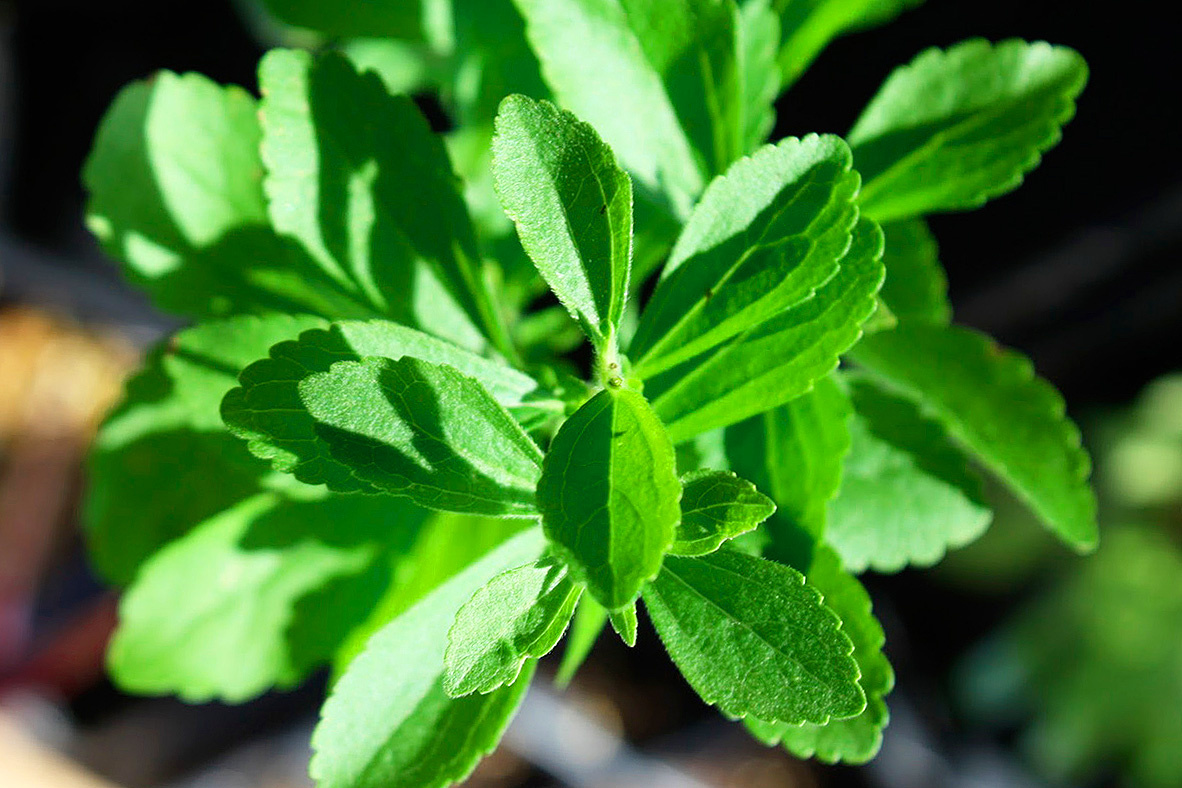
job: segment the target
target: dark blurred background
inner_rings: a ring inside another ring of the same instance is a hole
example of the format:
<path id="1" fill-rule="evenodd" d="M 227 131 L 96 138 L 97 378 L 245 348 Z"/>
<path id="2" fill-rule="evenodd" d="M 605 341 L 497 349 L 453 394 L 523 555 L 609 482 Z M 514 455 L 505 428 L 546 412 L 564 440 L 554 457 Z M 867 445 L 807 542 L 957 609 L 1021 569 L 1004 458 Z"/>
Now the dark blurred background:
<path id="1" fill-rule="evenodd" d="M 1127 403 L 1149 381 L 1182 366 L 1182 159 L 1179 155 L 1177 28 L 1149 14 L 1150 4 L 930 0 L 889 26 L 838 39 L 779 104 L 776 137 L 813 131 L 845 132 L 889 71 L 929 45 L 947 45 L 968 37 L 1044 39 L 1079 49 L 1092 67 L 1091 81 L 1061 142 L 1019 190 L 973 213 L 933 217 L 958 318 L 1031 355 L 1040 372 L 1061 388 L 1074 415 L 1086 417 Z M 261 47 L 230 0 L 74 2 L 70 0 L 0 0 L 0 312 L 9 322 L 3 338 L 52 342 L 81 331 L 81 351 L 95 357 L 86 397 L 95 412 L 77 415 L 79 424 L 91 425 L 140 348 L 170 325 L 123 283 L 82 225 L 81 166 L 102 113 L 123 84 L 161 69 L 193 70 L 253 89 Z M 698 702 L 672 670 L 650 630 L 633 653 L 605 639 L 577 690 L 586 716 L 651 753 L 702 767 L 713 785 L 898 785 L 1041 785 L 1009 751 L 1006 734 L 975 729 L 961 718 L 949 690 L 958 660 L 1007 615 L 1026 587 L 1022 582 L 984 594 L 970 584 L 940 583 L 928 571 L 867 579 L 888 633 L 888 651 L 900 675 L 886 747 L 876 765 L 860 770 L 800 765 L 781 754 L 764 752 Z M 243 709 L 188 709 L 168 700 L 131 701 L 108 686 L 93 667 L 111 616 L 110 599 L 87 576 L 74 536 L 35 546 L 41 568 L 34 615 L 25 625 L 37 659 L 23 663 L 56 676 L 63 706 L 23 712 L 74 742 L 71 750 L 124 785 L 298 785 L 318 689 L 266 698 Z M 487 785 L 554 785 L 564 777 L 561 750 L 542 747 L 523 722 L 507 753 L 477 775 Z M 59 467 L 45 510 L 70 521 L 82 481 L 75 445 L 57 460 L 35 457 L 34 467 Z M 251 770 L 271 758 L 240 747 L 256 735 L 271 743 L 258 752 L 286 754 L 294 772 Z M 63 667 L 61 654 L 90 653 L 88 664 Z M 223 782 L 193 782 L 221 763 Z M 0 383 L 17 368 L 0 366 Z"/>

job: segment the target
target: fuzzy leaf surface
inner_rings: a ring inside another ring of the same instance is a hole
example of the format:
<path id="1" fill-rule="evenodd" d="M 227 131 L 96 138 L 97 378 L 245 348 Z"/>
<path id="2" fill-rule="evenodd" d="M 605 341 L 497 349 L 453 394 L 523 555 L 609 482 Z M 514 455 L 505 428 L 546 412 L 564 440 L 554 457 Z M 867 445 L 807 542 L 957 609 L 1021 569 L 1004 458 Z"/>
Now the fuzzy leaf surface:
<path id="1" fill-rule="evenodd" d="M 708 354 L 688 362 L 648 382 L 646 390 L 651 392 L 654 408 L 676 444 L 712 429 L 729 426 L 802 395 L 837 366 L 839 356 L 857 342 L 862 333 L 860 326 L 875 311 L 875 298 L 883 280 L 882 233 L 872 221 L 860 220 L 851 245 L 835 275 L 814 296 L 743 333 Z"/>
<path id="2" fill-rule="evenodd" d="M 312 375 L 299 382 L 300 401 L 315 423 L 315 430 L 335 460 L 348 468 L 356 477 L 383 492 L 410 497 L 422 506 L 438 510 L 498 516 L 534 516 L 534 489 L 541 471 L 542 454 L 522 428 L 479 382 L 446 365 L 438 365 L 409 356 L 396 360 L 378 357 L 335 363 L 329 371 Z"/>
<path id="3" fill-rule="evenodd" d="M 261 60 L 259 76 L 262 93 L 262 157 L 267 173 L 265 184 L 271 222 L 279 232 L 297 240 L 335 286 L 378 313 L 473 347 L 481 342 L 476 326 L 498 342 L 498 324 L 480 278 L 480 256 L 471 222 L 444 146 L 409 98 L 391 96 L 378 76 L 372 72 L 358 73 L 345 58 L 332 53 L 316 59 L 306 52 L 274 49 Z"/>
<path id="4" fill-rule="evenodd" d="M 923 219 L 911 219 L 891 223 L 883 226 L 885 245 L 883 261 L 886 268 L 886 278 L 880 295 L 894 316 L 901 321 L 911 322 L 916 321 L 946 325 L 951 321 L 952 309 L 948 299 L 946 275 L 939 261 L 937 242 Z"/>
<path id="5" fill-rule="evenodd" d="M 460 608 L 449 634 L 445 659 L 446 669 L 444 688 L 451 697 L 461 697 L 475 692 L 484 694 L 515 681 L 527 659 L 542 657 L 555 647 L 570 621 L 582 590 L 570 577 L 566 568 L 548 561 L 539 561 L 501 573 L 480 589 Z"/>
<path id="6" fill-rule="evenodd" d="M 824 532 L 826 521 L 826 508 L 841 486 L 843 461 L 850 448 L 849 421 L 852 411 L 848 395 L 831 374 L 818 380 L 812 390 L 778 407 L 727 428 L 725 436 L 726 451 L 732 468 L 770 495 L 778 509 L 779 516 L 797 524 L 816 539 Z"/>
<path id="7" fill-rule="evenodd" d="M 645 306 L 630 351 L 636 375 L 649 377 L 689 359 L 807 299 L 834 274 L 849 247 L 858 209 L 853 204 L 859 183 L 845 142 L 831 135 L 811 135 L 802 139 L 788 138 L 735 163 L 725 175 L 712 181 L 682 232 L 650 301 Z"/>
<path id="8" fill-rule="evenodd" d="M 870 597 L 857 579 L 842 568 L 841 560 L 832 549 L 816 543 L 810 557 L 801 563 L 808 583 L 822 594 L 825 602 L 842 620 L 842 632 L 849 636 L 854 646 L 853 656 L 860 672 L 859 684 L 867 697 L 867 705 L 861 714 L 848 719 L 832 720 L 823 725 L 808 723 L 797 725 L 759 720 L 749 716 L 743 721 L 757 739 L 768 745 L 779 744 L 799 758 L 815 757 L 826 763 L 860 764 L 871 760 L 879 751 L 889 715 L 884 698 L 894 686 L 894 672 L 882 651 L 886 636 L 873 614 Z"/>
<path id="9" fill-rule="evenodd" d="M 1010 486 L 1057 536 L 1079 551 L 1094 549 L 1098 539 L 1095 496 L 1088 483 L 1090 460 L 1081 445 L 1078 428 L 1066 417 L 1063 399 L 1051 385 L 1036 375 L 1029 360 L 974 331 L 957 327 L 900 325 L 897 329 L 867 337 L 851 355 L 876 377 L 902 392 L 941 422 L 950 434 Z"/>
<path id="10" fill-rule="evenodd" d="M 870 381 L 855 376 L 848 379 L 856 414 L 850 424 L 851 450 L 846 460 L 840 492 L 829 505 L 826 541 L 836 549 L 849 569 L 860 573 L 869 567 L 881 572 L 896 572 L 908 565 L 930 566 L 942 559 L 947 550 L 967 544 L 981 535 L 991 522 L 991 512 L 983 501 L 981 484 L 939 423 L 923 416 L 912 401 L 884 392 Z"/>
<path id="11" fill-rule="evenodd" d="M 203 521 L 260 491 L 270 475 L 267 465 L 255 459 L 237 439 L 227 433 L 219 415 L 220 399 L 236 384 L 235 373 L 275 343 L 323 323 L 320 319 L 272 315 L 258 317 L 246 315 L 211 321 L 180 332 L 151 351 L 144 368 L 127 383 L 123 400 L 105 421 L 94 442 L 88 465 L 89 486 L 83 512 L 90 557 L 104 578 L 120 586 L 130 583 L 140 565 L 155 551 Z"/>
<path id="12" fill-rule="evenodd" d="M 483 695 L 449 698 L 444 688 L 448 632 L 460 608 L 477 590 L 503 571 L 540 558 L 545 542 L 536 528 L 514 537 L 443 584 L 374 635 L 362 653 L 352 661 L 326 701 L 312 739 L 313 757 L 309 771 L 319 788 L 442 788 L 466 777 L 481 758 L 493 749 L 519 704 L 533 674 L 530 663 L 513 684 Z"/>
<path id="13" fill-rule="evenodd" d="M 858 715 L 867 702 L 858 684 L 858 668 L 851 657 L 851 641 L 839 628 L 842 623 L 800 573 L 786 566 L 731 550 L 722 550 L 696 558 L 668 557 L 659 577 L 645 588 L 644 601 L 655 626 L 671 657 L 701 698 L 735 719 L 751 714 L 764 719 L 823 724 L 831 719 Z"/>
<path id="14" fill-rule="evenodd" d="M 616 164 L 613 153 L 590 125 L 548 103 L 517 95 L 504 99 L 497 116 L 493 166 L 498 194 L 507 214 L 515 221 L 522 244 L 547 283 L 600 349 L 616 335 L 628 291 L 632 237 L 632 193 L 630 177 Z"/>
<path id="15" fill-rule="evenodd" d="M 1016 188 L 1045 152 L 1059 142 L 1062 126 L 1075 114 L 1075 100 L 1087 82 L 1088 70 L 1083 58 L 1070 48 L 1013 40 L 994 44 L 976 38 L 943 50 L 930 48 L 889 76 L 848 135 L 855 162 L 864 179 L 860 202 L 865 214 L 883 223 L 934 212 L 970 209 Z"/>
<path id="16" fill-rule="evenodd" d="M 642 396 L 630 390 L 609 388 L 600 392 L 582 406 L 562 425 L 550 446 L 537 489 L 537 504 L 542 514 L 545 533 L 560 556 L 569 564 L 576 579 L 586 584 L 592 596 L 609 610 L 617 610 L 633 602 L 643 583 L 659 573 L 663 556 L 672 544 L 680 514 L 681 485 L 677 477 L 673 447 L 660 422 Z"/>
<path id="17" fill-rule="evenodd" d="M 379 562 L 383 555 L 405 553 L 427 513 L 399 499 L 340 495 L 305 489 L 295 494 L 261 492 L 221 511 L 150 558 L 121 602 L 119 626 L 111 644 L 108 662 L 112 676 L 124 689 L 141 694 L 176 694 L 190 703 L 212 700 L 242 702 L 269 689 L 293 687 L 319 665 L 327 662 L 349 633 L 377 601 L 390 579 Z"/>
<path id="18" fill-rule="evenodd" d="M 228 392 L 222 405 L 222 417 L 234 433 L 248 442 L 251 453 L 272 463 L 276 470 L 289 473 L 309 484 L 327 484 L 332 490 L 374 492 L 375 486 L 353 475 L 345 465 L 334 458 L 299 396 L 299 383 L 313 374 L 327 372 L 338 361 L 356 361 L 372 356 L 394 359 L 410 356 L 432 363 L 447 365 L 476 380 L 500 403 L 524 423 L 561 414 L 563 405 L 551 397 L 528 375 L 463 349 L 452 343 L 388 321 L 343 321 L 325 329 L 311 330 L 271 347 L 268 355 L 247 367 L 240 376 L 240 387 Z"/>
<path id="19" fill-rule="evenodd" d="M 754 529 L 776 511 L 773 501 L 757 490 L 755 485 L 727 471 L 700 470 L 684 475 L 682 479 L 681 519 L 670 555 L 697 556 L 714 552 L 726 541 Z"/>

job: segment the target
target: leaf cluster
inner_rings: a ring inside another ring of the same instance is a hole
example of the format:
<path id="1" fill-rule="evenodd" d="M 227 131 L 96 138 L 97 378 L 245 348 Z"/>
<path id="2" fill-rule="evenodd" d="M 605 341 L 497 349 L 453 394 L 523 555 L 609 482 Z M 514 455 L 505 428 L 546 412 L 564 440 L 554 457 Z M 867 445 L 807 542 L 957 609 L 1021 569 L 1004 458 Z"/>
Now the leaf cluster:
<path id="1" fill-rule="evenodd" d="M 768 742 L 830 761 L 864 762 L 877 752 L 893 677 L 867 594 L 851 572 L 931 563 L 988 525 L 974 473 L 979 464 L 1011 486 L 1058 536 L 1084 550 L 1096 541 L 1086 459 L 1058 396 L 1020 356 L 951 321 L 928 213 L 969 208 L 1014 187 L 1058 137 L 1087 73 L 1074 51 L 1041 43 L 974 41 L 924 53 L 890 77 L 847 137 L 814 134 L 766 145 L 774 101 L 832 36 L 891 17 L 905 4 L 866 0 L 504 0 L 456 3 L 446 32 L 426 4 L 333 4 L 271 0 L 276 15 L 334 38 L 365 36 L 334 51 L 272 50 L 259 64 L 260 99 L 195 75 L 164 74 L 124 90 L 104 120 L 85 173 L 90 228 L 161 307 L 197 321 L 155 351 L 102 431 L 94 456 L 88 523 L 96 564 L 114 583 L 129 584 L 110 661 L 117 682 L 136 691 L 239 701 L 330 663 L 338 676 L 314 738 L 313 775 L 321 786 L 442 786 L 463 778 L 500 738 L 536 667 L 571 628 L 559 680 L 568 681 L 607 622 L 631 646 L 642 604 L 674 662 L 700 696 Z M 434 86 L 460 125 L 447 139 L 435 134 L 403 89 Z M 586 339 L 593 361 L 580 370 L 569 352 Z"/>

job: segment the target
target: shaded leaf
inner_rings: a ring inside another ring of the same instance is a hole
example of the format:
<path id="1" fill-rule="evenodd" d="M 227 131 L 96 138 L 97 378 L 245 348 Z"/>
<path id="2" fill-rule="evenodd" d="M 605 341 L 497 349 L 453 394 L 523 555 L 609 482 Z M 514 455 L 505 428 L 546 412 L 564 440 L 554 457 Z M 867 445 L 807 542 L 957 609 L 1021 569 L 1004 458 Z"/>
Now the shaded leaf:
<path id="1" fill-rule="evenodd" d="M 261 490 L 268 483 L 269 467 L 252 456 L 241 443 L 226 431 L 218 412 L 222 396 L 236 384 L 235 373 L 276 342 L 323 323 L 319 319 L 270 315 L 265 317 L 241 316 L 206 323 L 180 332 L 153 350 L 142 370 L 128 382 L 122 402 L 105 421 L 94 441 L 88 468 L 89 484 L 83 514 L 91 560 L 106 579 L 121 586 L 130 583 L 138 568 L 152 553 L 198 524 Z"/>
<path id="2" fill-rule="evenodd" d="M 537 503 L 542 515 L 545 532 L 556 551 L 570 566 L 575 578 L 586 584 L 591 594 L 610 611 L 632 603 L 644 582 L 658 574 L 664 554 L 672 543 L 680 515 L 678 504 L 682 490 L 676 474 L 674 451 L 662 426 L 643 397 L 632 390 L 610 388 L 599 392 L 582 406 L 562 425 L 550 446 L 537 489 Z"/>
<path id="3" fill-rule="evenodd" d="M 337 361 L 360 361 L 363 357 L 374 356 L 396 359 L 409 355 L 432 363 L 447 365 L 480 382 L 491 395 L 527 424 L 562 414 L 564 406 L 541 389 L 536 381 L 523 373 L 460 348 L 444 340 L 386 321 L 345 321 L 324 330 L 307 331 L 295 339 L 272 346 L 268 356 L 250 365 L 240 374 L 241 387 L 228 392 L 222 405 L 222 416 L 234 434 L 248 441 L 250 451 L 259 457 L 271 461 L 276 470 L 294 474 L 296 478 L 310 484 L 327 484 L 331 489 L 341 491 L 374 491 L 374 486 L 353 475 L 345 465 L 333 458 L 323 439 L 317 434 L 313 417 L 305 409 L 298 390 L 299 383 L 313 374 L 327 372 Z"/>
<path id="4" fill-rule="evenodd" d="M 991 522 L 991 512 L 983 501 L 980 482 L 939 424 L 923 417 L 913 402 L 888 394 L 863 378 L 848 378 L 856 414 L 850 425 L 851 449 L 846 459 L 841 490 L 829 506 L 829 526 L 825 536 L 851 570 L 860 573 L 868 567 L 884 572 L 895 572 L 909 565 L 930 566 L 942 559 L 948 549 L 963 546 L 980 536 Z"/>
<path id="5" fill-rule="evenodd" d="M 423 3 L 412 0 L 405 2 L 371 2 L 364 0 L 326 4 L 315 0 L 262 0 L 267 9 L 284 23 L 317 31 L 333 37 L 358 37 L 420 39 L 423 32 Z"/>
<path id="6" fill-rule="evenodd" d="M 259 493 L 223 510 L 149 558 L 121 602 L 119 626 L 111 643 L 108 664 L 112 676 L 123 689 L 142 694 L 175 694 L 192 703 L 216 699 L 239 703 L 268 689 L 293 687 L 317 666 L 329 660 L 354 625 L 364 618 L 390 580 L 379 561 L 384 552 L 405 553 L 426 513 L 396 499 L 337 495 L 306 489 L 295 494 Z"/>
<path id="7" fill-rule="evenodd" d="M 883 261 L 887 272 L 880 296 L 898 320 L 948 324 L 953 312 L 947 295 L 947 279 L 938 258 L 938 244 L 923 219 L 911 219 L 884 225 L 885 247 Z"/>
<path id="8" fill-rule="evenodd" d="M 1087 482 L 1091 464 L 1080 443 L 1079 431 L 1065 415 L 1063 399 L 1051 385 L 1036 375 L 1028 358 L 1002 348 L 981 334 L 962 328 L 902 324 L 895 330 L 867 337 L 851 355 L 872 374 L 916 401 L 944 425 L 950 434 L 1010 486 L 1058 537 L 1080 551 L 1094 548 L 1098 540 L 1095 497 Z"/>
<path id="9" fill-rule="evenodd" d="M 783 405 L 728 428 L 725 435 L 726 450 L 732 467 L 772 497 L 779 511 L 779 515 L 804 529 L 816 539 L 825 530 L 826 508 L 841 484 L 843 462 L 850 446 L 848 422 L 852 411 L 848 396 L 831 374 L 817 381 L 813 389 Z"/>
<path id="10" fill-rule="evenodd" d="M 555 683 L 560 688 L 566 688 L 591 651 L 608 620 L 608 611 L 604 608 L 589 595 L 583 595 L 580 599 L 567 637 L 561 662 L 555 676 Z"/>
<path id="11" fill-rule="evenodd" d="M 444 689 L 444 661 L 448 632 L 460 607 L 482 586 L 504 570 L 539 558 L 545 542 L 536 528 L 514 537 L 443 584 L 374 635 L 362 653 L 352 661 L 326 701 L 312 739 L 313 757 L 309 771 L 320 788 L 441 788 L 466 777 L 484 755 L 493 749 L 521 700 L 532 676 L 532 665 L 527 665 L 515 683 L 484 695 L 449 698 Z"/>
<path id="12" fill-rule="evenodd" d="M 535 514 L 534 489 L 540 474 L 542 453 L 515 420 L 477 381 L 450 367 L 407 356 L 397 360 L 372 356 L 362 361 L 338 361 L 329 371 L 309 376 L 299 383 L 299 396 L 319 436 L 334 458 L 362 480 L 384 492 L 408 497 L 430 509 L 500 516 L 530 516 Z"/>

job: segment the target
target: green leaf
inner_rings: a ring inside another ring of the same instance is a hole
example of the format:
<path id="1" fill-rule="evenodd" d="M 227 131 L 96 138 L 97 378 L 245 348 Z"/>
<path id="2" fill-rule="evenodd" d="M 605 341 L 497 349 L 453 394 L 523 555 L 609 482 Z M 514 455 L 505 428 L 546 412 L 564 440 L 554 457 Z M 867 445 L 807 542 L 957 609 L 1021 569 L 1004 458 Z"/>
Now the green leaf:
<path id="1" fill-rule="evenodd" d="M 946 325 L 951 321 L 952 310 L 947 294 L 947 279 L 938 258 L 938 246 L 924 219 L 911 219 L 884 225 L 885 247 L 883 261 L 887 272 L 880 296 L 898 320 L 910 322 L 917 321 Z"/>
<path id="2" fill-rule="evenodd" d="M 540 102 L 518 95 L 505 98 L 497 115 L 493 165 L 498 194 L 507 214 L 516 222 L 522 244 L 547 283 L 600 349 L 613 345 L 627 296 L 632 242 L 632 189 L 628 175 L 616 165 L 615 157 L 591 126 L 546 102 Z"/>
<path id="3" fill-rule="evenodd" d="M 741 127 L 739 76 L 736 67 L 735 27 L 737 14 L 732 2 L 707 0 L 515 0 L 527 24 L 527 35 L 541 62 L 543 75 L 559 102 L 596 128 L 637 181 L 639 192 L 664 199 L 664 212 L 679 217 L 687 216 L 708 175 L 720 171 L 742 151 L 735 150 Z"/>
<path id="4" fill-rule="evenodd" d="M 541 75 L 541 66 L 526 38 L 525 23 L 512 0 L 457 0 L 453 14 L 455 44 L 453 53 L 452 80 L 446 95 L 454 106 L 458 127 L 486 127 L 490 125 L 503 98 L 516 93 L 540 99 L 549 98 L 549 91 Z"/>
<path id="5" fill-rule="evenodd" d="M 727 471 L 700 470 L 682 476 L 681 518 L 670 555 L 697 556 L 714 552 L 726 541 L 754 529 L 774 513 L 776 507 L 772 500 L 759 492 L 753 484 Z"/>
<path id="6" fill-rule="evenodd" d="M 335 363 L 329 371 L 312 375 L 299 382 L 299 396 L 319 435 L 336 461 L 348 467 L 356 477 L 385 493 L 407 496 L 429 509 L 499 516 L 529 517 L 536 514 L 534 491 L 541 471 L 542 454 L 517 422 L 477 381 L 450 367 L 407 356 L 397 360 L 377 357 Z"/>
<path id="7" fill-rule="evenodd" d="M 825 530 L 827 506 L 841 486 L 843 461 L 850 448 L 849 421 L 852 411 L 848 396 L 832 375 L 818 380 L 813 389 L 783 405 L 728 428 L 725 435 L 726 449 L 732 467 L 772 497 L 780 516 L 803 528 L 816 540 Z"/>
<path id="8" fill-rule="evenodd" d="M 273 687 L 290 688 L 331 657 L 353 627 L 377 601 L 389 579 L 378 561 L 383 552 L 404 553 L 426 513 L 396 499 L 337 495 L 305 489 L 293 494 L 259 493 L 211 517 L 149 559 L 120 603 L 120 623 L 112 642 L 108 662 L 112 676 L 125 690 L 148 694 L 176 694 L 191 703 L 217 699 L 238 703 Z"/>
<path id="9" fill-rule="evenodd" d="M 948 549 L 962 546 L 978 538 L 990 524 L 991 512 L 983 501 L 980 482 L 940 425 L 922 416 L 913 402 L 888 394 L 862 377 L 848 378 L 856 414 L 850 425 L 851 449 L 846 461 L 840 493 L 829 505 L 826 539 L 841 555 L 846 566 L 857 573 L 869 567 L 881 572 L 895 572 L 908 565 L 930 566 L 942 559 Z"/>
<path id="10" fill-rule="evenodd" d="M 618 610 L 608 612 L 608 617 L 613 629 L 625 644 L 629 647 L 635 647 L 637 637 L 638 623 L 636 605 L 633 603 Z"/>
<path id="11" fill-rule="evenodd" d="M 368 616 L 354 627 L 334 657 L 334 672 L 339 676 L 353 659 L 363 651 L 370 637 L 392 621 L 429 593 L 515 535 L 536 525 L 526 520 L 481 517 L 446 512 L 430 514 L 411 550 L 403 556 L 393 556 L 389 568 L 391 581 L 382 597 L 373 607 Z"/>
<path id="12" fill-rule="evenodd" d="M 438 338 L 386 321 L 348 321 L 335 324 L 328 330 L 309 331 L 271 348 L 268 357 L 249 365 L 240 375 L 241 387 L 228 392 L 222 405 L 222 416 L 235 434 L 248 441 L 249 448 L 256 456 L 271 461 L 276 470 L 291 473 L 308 484 L 326 483 L 334 491 L 374 491 L 374 486 L 354 476 L 345 465 L 333 458 L 323 439 L 316 432 L 315 421 L 301 402 L 298 383 L 313 374 L 328 372 L 333 363 L 377 356 L 394 359 L 411 356 L 436 364 L 445 364 L 480 382 L 492 396 L 525 423 L 562 414 L 564 405 L 544 392 L 532 378 L 505 365 L 484 358 Z"/>
<path id="13" fill-rule="evenodd" d="M 1082 552 L 1094 548 L 1098 540 L 1095 497 L 1087 482 L 1091 464 L 1081 445 L 1079 431 L 1065 415 L 1063 399 L 1049 383 L 1036 376 L 1029 360 L 980 334 L 963 328 L 903 324 L 894 330 L 867 337 L 851 356 L 875 375 L 915 401 L 947 427 L 948 432 L 1008 484 L 1062 540 Z"/>
<path id="14" fill-rule="evenodd" d="M 774 103 L 780 91 L 781 75 L 776 61 L 780 42 L 780 25 L 777 15 L 763 0 L 741 4 L 736 30 L 737 60 L 742 83 L 742 124 L 739 155 L 755 150 L 766 142 L 775 125 Z"/>
<path id="15" fill-rule="evenodd" d="M 820 724 L 861 713 L 867 702 L 858 684 L 858 669 L 851 656 L 851 640 L 839 629 L 841 622 L 799 572 L 785 566 L 731 550 L 722 550 L 697 558 L 668 557 L 659 577 L 645 588 L 644 601 L 660 637 L 686 679 L 706 702 L 718 706 L 723 713 L 738 718 L 749 714 L 766 719 Z"/>
<path id="16" fill-rule="evenodd" d="M 630 351 L 636 375 L 647 378 L 686 360 L 812 296 L 835 272 L 848 247 L 858 211 L 853 203 L 858 187 L 858 174 L 852 171 L 850 153 L 844 142 L 833 135 L 810 135 L 802 140 L 788 138 L 736 163 L 707 189 L 678 240 L 651 300 L 645 305 Z"/>
<path id="17" fill-rule="evenodd" d="M 877 754 L 889 716 L 884 698 L 894 686 L 894 673 L 882 650 L 885 640 L 883 629 L 873 615 L 870 597 L 857 579 L 842 569 L 840 558 L 827 546 L 816 544 L 809 558 L 798 565 L 804 572 L 808 583 L 822 594 L 826 605 L 842 619 L 842 630 L 854 644 L 853 656 L 860 672 L 859 684 L 867 697 L 867 705 L 861 714 L 848 719 L 832 720 L 823 726 L 809 723 L 799 725 L 763 721 L 749 716 L 743 722 L 759 740 L 768 745 L 780 744 L 788 751 L 800 758 L 815 757 L 827 763 L 866 763 Z"/>
<path id="18" fill-rule="evenodd" d="M 337 292 L 296 245 L 279 238 L 267 224 L 266 204 L 261 184 L 260 133 L 255 99 L 238 87 L 222 87 L 197 74 L 159 73 L 150 81 L 132 83 L 120 93 L 102 121 L 82 177 L 88 190 L 87 223 L 109 255 L 124 262 L 128 278 L 145 288 L 161 308 L 188 316 L 205 317 L 266 310 L 312 312 L 330 317 L 366 315 L 366 307 Z"/>
<path id="19" fill-rule="evenodd" d="M 329 36 L 346 38 L 357 37 L 419 39 L 423 33 L 423 4 L 417 0 L 398 0 L 383 2 L 356 0 L 328 4 L 314 0 L 263 0 L 267 10 L 284 23 L 321 32 Z"/>
<path id="20" fill-rule="evenodd" d="M 482 586 L 504 570 L 540 558 L 545 542 L 536 528 L 518 535 L 443 584 L 372 637 L 363 653 L 352 661 L 322 708 L 321 720 L 312 738 L 314 755 L 309 769 L 319 788 L 441 788 L 466 777 L 478 761 L 494 747 L 523 696 L 533 673 L 530 664 L 513 684 L 484 695 L 477 694 L 454 699 L 446 695 L 444 658 L 449 630 L 460 608 Z"/>
<path id="21" fill-rule="evenodd" d="M 270 471 L 222 426 L 218 408 L 223 395 L 236 384 L 235 373 L 274 343 L 323 322 L 314 318 L 271 315 L 265 317 L 241 316 L 206 323 L 179 333 L 152 350 L 144 369 L 128 382 L 123 400 L 104 423 L 94 442 L 88 465 L 89 486 L 83 512 L 90 558 L 104 578 L 120 586 L 130 582 L 141 564 L 158 549 L 202 521 L 261 490 Z"/>
<path id="22" fill-rule="evenodd" d="M 477 591 L 460 609 L 448 636 L 444 688 L 451 697 L 460 697 L 476 692 L 484 694 L 515 681 L 527 659 L 541 657 L 550 652 L 561 638 L 574 612 L 583 588 L 572 581 L 565 567 L 543 560 L 507 571 L 495 577 Z"/>
<path id="23" fill-rule="evenodd" d="M 607 622 L 609 617 L 608 611 L 604 608 L 589 595 L 583 595 L 576 610 L 570 631 L 565 641 L 565 647 L 561 662 L 555 676 L 555 683 L 560 688 L 567 687 L 588 656 Z"/>
<path id="24" fill-rule="evenodd" d="M 475 235 L 443 144 L 409 98 L 390 96 L 376 73 L 359 74 L 345 58 L 331 53 L 316 59 L 304 52 L 272 50 L 261 61 L 259 76 L 262 93 L 262 157 L 268 173 L 265 182 L 271 222 L 279 232 L 297 239 L 334 284 L 380 314 L 474 347 L 480 341 L 472 326 L 478 326 L 503 352 L 508 345 L 483 283 Z"/>
<path id="25" fill-rule="evenodd" d="M 891 75 L 861 115 L 848 137 L 857 167 L 864 179 L 860 202 L 865 213 L 883 223 L 933 212 L 970 209 L 1016 188 L 1045 152 L 1059 141 L 1061 128 L 1075 113 L 1074 101 L 1087 82 L 1087 65 L 1076 51 L 1042 42 L 1006 41 L 995 45 L 976 38 L 945 50 L 929 49 Z"/>
<path id="26" fill-rule="evenodd" d="M 780 37 L 778 64 L 782 75 L 782 89 L 794 84 L 832 39 L 850 30 L 884 22 L 901 11 L 905 5 L 917 4 L 916 0 L 771 0 L 771 6 L 779 17 Z M 749 0 L 749 5 L 764 6 L 769 0 Z"/>
<path id="27" fill-rule="evenodd" d="M 593 597 L 609 610 L 617 610 L 633 602 L 643 583 L 659 573 L 662 559 L 672 543 L 680 515 L 678 504 L 682 490 L 676 474 L 674 451 L 663 427 L 642 396 L 630 390 L 609 388 L 596 394 L 564 423 L 550 445 L 537 488 L 537 504 L 542 514 L 545 533 L 560 556 L 570 565 L 574 577 L 587 585 Z"/>
<path id="28" fill-rule="evenodd" d="M 875 296 L 883 280 L 881 231 L 871 221 L 859 221 L 854 238 L 837 274 L 811 298 L 744 333 L 702 358 L 694 359 L 646 383 L 655 411 L 665 424 L 675 444 L 708 430 L 733 424 L 802 395 L 837 366 L 838 358 L 862 336 L 860 326 L 875 310 Z"/>

